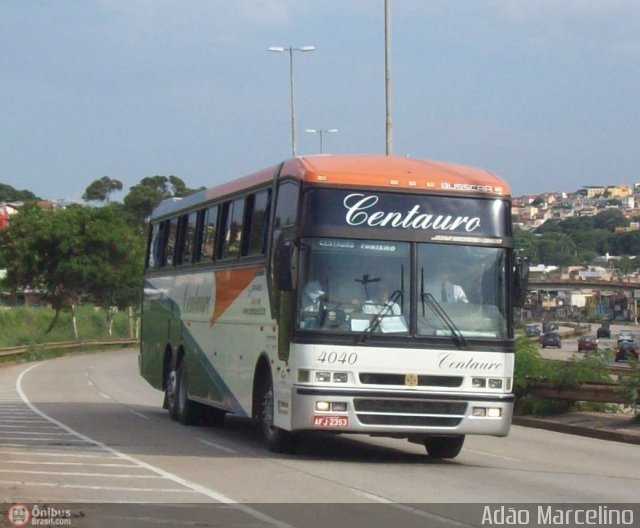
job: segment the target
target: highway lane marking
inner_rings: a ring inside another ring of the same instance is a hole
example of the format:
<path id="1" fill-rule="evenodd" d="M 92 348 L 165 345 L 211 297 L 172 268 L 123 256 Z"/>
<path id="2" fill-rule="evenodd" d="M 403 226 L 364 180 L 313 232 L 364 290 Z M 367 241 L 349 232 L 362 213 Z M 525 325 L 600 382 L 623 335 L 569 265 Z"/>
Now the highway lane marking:
<path id="1" fill-rule="evenodd" d="M 102 463 L 71 462 L 68 461 L 64 462 L 38 461 L 21 460 L 12 460 L 0 462 L 2 464 L 34 465 L 41 466 L 49 465 L 62 466 L 71 466 L 94 467 L 108 467 L 131 468 L 137 468 L 138 466 L 130 464 Z"/>
<path id="2" fill-rule="evenodd" d="M 29 486 L 38 487 L 52 487 L 70 489 L 83 489 L 103 491 L 147 492 L 164 492 L 194 494 L 199 492 L 193 490 L 181 488 L 149 488 L 131 487 L 109 486 L 98 486 L 74 484 L 53 483 L 29 481 L 12 481 L 0 480 L 0 484 L 7 485 Z"/>
<path id="3" fill-rule="evenodd" d="M 146 479 L 163 479 L 164 477 L 156 475 L 128 474 L 91 473 L 57 471 L 43 471 L 27 470 L 19 468 L 13 469 L 0 469 L 0 473 L 14 473 L 36 475 L 45 475 L 68 476 L 90 477 L 109 478 L 120 478 L 127 479 L 125 478 Z"/>
<path id="4" fill-rule="evenodd" d="M 46 422 L 42 421 L 42 425 L 33 425 L 29 426 L 21 425 L 0 425 L 0 429 L 24 429 L 30 427 L 28 428 L 45 429 L 49 429 L 56 430 L 57 428 L 56 426 L 49 424 Z"/>
<path id="5" fill-rule="evenodd" d="M 215 448 L 216 449 L 233 454 L 239 454 L 239 451 L 238 451 L 210 441 L 202 438 L 198 438 L 199 441 L 204 444 Z"/>
<path id="6" fill-rule="evenodd" d="M 92 368 L 88 371 L 84 373 L 87 379 L 88 384 L 102 397 L 105 399 L 113 399 L 108 395 L 99 389 L 95 384 L 90 378 Z"/>
<path id="7" fill-rule="evenodd" d="M 50 431 L 46 432 L 26 431 L 17 431 L 13 430 L 11 431 L 7 431 L 6 434 L 15 435 L 19 435 L 54 436 L 70 436 L 69 433 L 54 432 Z M 0 433 L 0 438 L 4 437 L 1 431 Z"/>
<path id="8" fill-rule="evenodd" d="M 438 521 L 440 523 L 463 528 L 473 528 L 473 525 L 469 524 L 437 514 L 422 510 L 409 506 L 405 504 L 397 503 L 391 500 L 381 496 L 355 488 L 351 488 L 355 493 L 368 499 L 397 509 L 426 519 Z"/>
<path id="9" fill-rule="evenodd" d="M 10 436 L 0 435 L 0 442 L 5 441 L 20 441 L 46 443 L 53 441 L 61 441 L 61 437 L 52 437 L 54 436 L 46 437 L 40 437 L 36 438 L 30 437 Z M 84 442 L 79 441 L 74 439 L 65 440 L 66 443 L 72 443 L 75 445 L 83 445 Z M 69 434 L 65 436 L 70 436 Z"/>
<path id="10" fill-rule="evenodd" d="M 498 455 L 481 451 L 479 451 L 471 449 L 466 449 L 465 447 L 464 451 L 467 452 L 486 456 L 500 459 L 505 460 L 517 462 L 522 462 L 522 460 L 502 455 Z"/>
<path id="11" fill-rule="evenodd" d="M 38 456 L 52 457 L 71 458 L 100 458 L 108 460 L 119 460 L 118 457 L 106 455 L 101 452 L 94 455 L 92 454 L 65 453 L 57 452 L 34 451 L 30 451 L 29 456 L 37 455 Z M 15 455 L 25 455 L 24 451 L 8 451 L 0 448 L 0 453 L 10 454 Z"/>
<path id="12" fill-rule="evenodd" d="M 83 441 L 98 447 L 118 457 L 136 464 L 154 473 L 211 499 L 228 505 L 260 521 L 282 528 L 294 528 L 289 524 L 269 516 L 255 509 L 236 501 L 217 491 L 187 480 L 174 474 L 119 451 L 105 444 L 77 431 L 42 411 L 31 402 L 22 388 L 22 382 L 26 374 L 44 363 L 40 362 L 33 365 L 22 371 L 16 381 L 16 389 L 22 401 L 35 413 Z M 95 489 L 103 489 L 98 485 Z M 70 485 L 61 485 L 62 488 Z"/>
<path id="13" fill-rule="evenodd" d="M 149 419 L 149 417 L 139 412 L 132 409 L 128 409 L 130 413 L 147 420 Z"/>

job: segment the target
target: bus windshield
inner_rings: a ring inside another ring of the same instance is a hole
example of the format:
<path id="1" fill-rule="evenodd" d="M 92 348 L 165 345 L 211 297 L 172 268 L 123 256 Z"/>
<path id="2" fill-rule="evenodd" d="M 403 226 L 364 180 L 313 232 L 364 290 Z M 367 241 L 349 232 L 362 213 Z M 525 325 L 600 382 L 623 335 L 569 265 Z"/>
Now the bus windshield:
<path id="1" fill-rule="evenodd" d="M 505 249 L 500 248 L 352 239 L 314 238 L 309 237 L 301 239 L 298 295 L 297 328 L 304 330 L 316 330 L 324 332 L 338 332 L 428 336 L 446 338 L 504 338 L 507 334 L 507 305 Z M 412 250 L 417 254 L 417 265 L 412 269 Z M 413 298 L 415 317 L 411 314 Z"/>

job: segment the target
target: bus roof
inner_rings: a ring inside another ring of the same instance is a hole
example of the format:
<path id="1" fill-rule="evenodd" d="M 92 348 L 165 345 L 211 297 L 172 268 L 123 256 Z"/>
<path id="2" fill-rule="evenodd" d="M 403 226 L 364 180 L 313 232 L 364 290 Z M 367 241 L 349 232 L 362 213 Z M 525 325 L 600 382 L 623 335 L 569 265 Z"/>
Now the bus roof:
<path id="1" fill-rule="evenodd" d="M 372 187 L 448 193 L 467 195 L 509 196 L 510 189 L 504 180 L 487 170 L 445 162 L 402 157 L 378 155 L 314 155 L 296 157 L 279 164 L 199 192 L 182 199 L 172 198 L 163 201 L 152 213 L 152 218 L 157 218 L 176 211 L 188 209 L 198 204 L 256 187 L 273 180 L 276 175 L 280 177 L 293 177 L 305 182 L 321 185 Z"/>

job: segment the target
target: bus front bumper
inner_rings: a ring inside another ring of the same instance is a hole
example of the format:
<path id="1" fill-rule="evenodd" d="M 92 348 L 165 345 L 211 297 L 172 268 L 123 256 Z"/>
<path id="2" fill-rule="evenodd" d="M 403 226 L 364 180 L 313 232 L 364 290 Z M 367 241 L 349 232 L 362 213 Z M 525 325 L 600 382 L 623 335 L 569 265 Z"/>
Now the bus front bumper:
<path id="1" fill-rule="evenodd" d="M 476 434 L 498 436 L 506 436 L 509 432 L 513 411 L 514 395 L 509 393 L 464 393 L 411 391 L 401 390 L 341 389 L 294 386 L 292 390 L 291 430 L 320 430 L 338 433 L 356 433 L 380 436 L 403 437 L 444 434 L 450 435 L 465 434 Z"/>

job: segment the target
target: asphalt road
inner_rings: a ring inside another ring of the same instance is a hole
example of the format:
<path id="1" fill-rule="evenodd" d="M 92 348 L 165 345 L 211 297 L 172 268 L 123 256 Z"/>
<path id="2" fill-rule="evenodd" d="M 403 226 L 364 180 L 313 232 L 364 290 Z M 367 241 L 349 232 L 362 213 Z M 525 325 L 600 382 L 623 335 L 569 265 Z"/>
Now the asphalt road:
<path id="1" fill-rule="evenodd" d="M 145 503 L 145 510 L 108 506 L 101 519 L 108 518 L 111 526 L 140 526 L 169 519 L 177 520 L 191 504 L 208 504 L 203 526 L 342 526 L 341 520 L 362 517 L 362 524 L 350 523 L 343 526 L 481 526 L 477 510 L 451 509 L 451 503 L 584 503 L 596 505 L 611 503 L 637 503 L 640 486 L 640 446 L 607 441 L 515 426 L 507 438 L 468 437 L 461 455 L 450 461 L 430 461 L 422 447 L 400 440 L 305 434 L 298 456 L 276 456 L 263 446 L 258 426 L 242 419 L 227 419 L 223 428 L 182 426 L 170 420 L 161 407 L 162 395 L 138 376 L 135 350 L 70 356 L 45 362 L 0 368 L 0 496 L 5 502 L 92 503 Z M 88 523 L 104 505 L 86 506 L 75 526 L 103 526 Z"/>
<path id="2" fill-rule="evenodd" d="M 576 354 L 579 358 L 583 353 L 578 352 L 577 336 L 571 335 L 562 339 L 560 349 L 548 347 L 540 350 L 541 356 L 546 358 L 566 360 L 570 359 Z M 617 343 L 617 336 L 621 330 L 629 330 L 634 334 L 636 342 L 640 342 L 640 326 L 633 325 L 611 324 L 611 338 L 598 338 L 598 347 L 602 350 L 608 349 L 615 350 Z M 596 336 L 596 332 L 599 326 L 598 324 L 591 324 L 591 331 L 586 335 L 591 335 Z M 566 331 L 571 331 L 567 326 Z M 560 326 L 561 330 L 564 327 Z"/>

